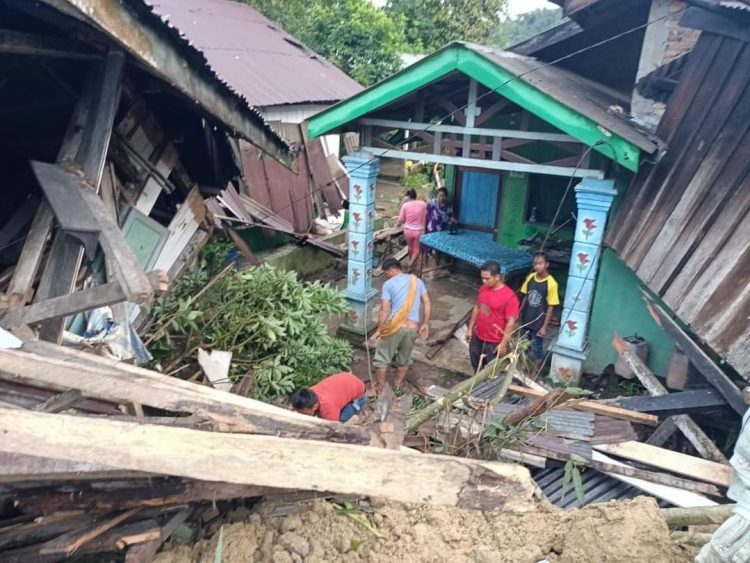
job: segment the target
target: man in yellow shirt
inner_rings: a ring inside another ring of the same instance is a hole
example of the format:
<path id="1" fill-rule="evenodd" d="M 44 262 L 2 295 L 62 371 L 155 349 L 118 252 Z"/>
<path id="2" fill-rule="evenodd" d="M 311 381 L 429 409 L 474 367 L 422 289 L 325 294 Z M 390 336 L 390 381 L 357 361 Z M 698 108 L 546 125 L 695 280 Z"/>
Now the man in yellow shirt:
<path id="1" fill-rule="evenodd" d="M 520 290 L 524 297 L 521 313 L 521 325 L 532 343 L 531 358 L 538 372 L 544 360 L 544 346 L 543 341 L 546 336 L 555 306 L 560 304 L 559 298 L 558 285 L 555 279 L 548 273 L 549 263 L 547 255 L 542 252 L 537 252 L 534 257 L 533 266 L 534 272 L 528 275 Z"/>

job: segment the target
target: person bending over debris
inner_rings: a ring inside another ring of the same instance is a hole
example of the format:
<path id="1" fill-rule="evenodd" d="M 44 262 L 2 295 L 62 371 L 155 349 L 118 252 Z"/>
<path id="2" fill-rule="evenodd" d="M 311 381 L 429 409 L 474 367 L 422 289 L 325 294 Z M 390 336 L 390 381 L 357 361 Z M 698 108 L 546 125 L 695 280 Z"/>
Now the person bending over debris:
<path id="1" fill-rule="evenodd" d="M 383 262 L 383 270 L 388 278 L 382 289 L 382 298 L 378 322 L 378 329 L 373 338 L 377 345 L 373 363 L 377 367 L 372 388 L 378 394 L 386 382 L 387 371 L 391 364 L 395 364 L 396 368 L 395 388 L 399 389 L 412 362 L 411 356 L 417 335 L 424 341 L 429 337 L 429 323 L 431 312 L 431 304 L 424 282 L 415 275 L 403 273 L 399 261 L 391 257 Z M 419 325 L 422 306 L 424 308 L 423 323 Z"/>
<path id="2" fill-rule="evenodd" d="M 361 411 L 366 402 L 366 390 L 364 382 L 352 373 L 344 372 L 327 377 L 311 387 L 298 389 L 293 392 L 289 400 L 292 409 L 298 412 L 332 421 L 346 422 L 353 416 Z"/>
<path id="3" fill-rule="evenodd" d="M 508 354 L 508 343 L 516 323 L 519 313 L 519 302 L 515 292 L 504 283 L 500 264 L 495 261 L 488 261 L 481 268 L 480 273 L 483 285 L 479 289 L 477 301 L 474 307 L 465 340 L 470 343 L 470 357 L 472 366 L 475 372 L 485 364 L 485 359 L 494 356 L 499 357 Z"/>
<path id="4" fill-rule="evenodd" d="M 737 503 L 732 516 L 720 526 L 712 536 L 710 542 L 704 546 L 699 554 L 695 559 L 696 563 L 745 563 L 750 561 L 750 408 L 743 415 L 742 426 L 730 463 L 734 469 L 734 475 L 726 496 Z M 746 387 L 743 392 L 744 401 L 750 406 L 750 387 Z"/>

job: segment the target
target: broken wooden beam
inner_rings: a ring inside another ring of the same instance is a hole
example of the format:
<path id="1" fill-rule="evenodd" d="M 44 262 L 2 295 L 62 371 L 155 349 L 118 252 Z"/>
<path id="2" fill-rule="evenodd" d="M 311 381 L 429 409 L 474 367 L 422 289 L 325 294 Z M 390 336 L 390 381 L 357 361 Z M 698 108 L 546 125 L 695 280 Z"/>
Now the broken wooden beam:
<path id="1" fill-rule="evenodd" d="M 26 455 L 10 453 L 0 453 L 0 483 L 16 483 L 50 481 L 118 479 L 143 478 L 143 474 L 139 472 L 116 470 L 106 465 L 76 462 L 63 459 L 55 459 L 31 455 Z M 13 412 L 19 412 L 16 408 Z"/>
<path id="2" fill-rule="evenodd" d="M 256 435 L 232 435 L 153 425 L 97 420 L 67 415 L 0 409 L 0 451 L 25 454 L 31 453 L 82 462 L 104 462 L 121 469 L 185 477 L 194 479 L 303 490 L 319 490 L 337 493 L 379 497 L 402 502 L 425 503 L 488 510 L 527 510 L 533 507 L 533 484 L 528 470 L 518 465 L 470 460 L 444 456 L 410 453 L 364 446 Z"/>
<path id="3" fill-rule="evenodd" d="M 631 422 L 653 426 L 658 425 L 658 417 L 653 415 L 638 412 L 611 405 L 585 400 L 581 401 L 570 402 L 569 408 L 603 415 Z M 548 393 L 512 384 L 509 388 L 509 393 L 515 394 L 532 398 L 537 398 L 543 396 Z"/>
<path id="4" fill-rule="evenodd" d="M 702 457 L 722 463 L 728 463 L 727 459 L 700 427 L 687 415 L 681 414 L 673 417 L 675 424 L 696 449 Z M 614 334 L 613 345 L 618 353 L 632 370 L 637 378 L 653 396 L 667 395 L 668 391 L 635 353 L 627 349 L 626 345 L 619 335 Z"/>
<path id="5" fill-rule="evenodd" d="M 57 157 L 58 164 L 80 169 L 92 187 L 97 192 L 110 141 L 114 118 L 119 104 L 125 56 L 121 50 L 111 50 L 99 65 L 92 65 L 85 79 L 85 84 L 69 122 L 66 134 Z M 36 301 L 42 301 L 69 294 L 74 290 L 83 256 L 82 245 L 58 228 L 53 239 L 50 252 L 37 289 Z M 64 319 L 52 319 L 42 323 L 39 332 L 40 338 L 57 343 L 61 342 Z"/>
<path id="6" fill-rule="evenodd" d="M 704 412 L 718 409 L 727 405 L 726 400 L 714 389 L 697 389 L 652 396 L 642 396 L 628 397 L 617 402 L 620 406 L 633 410 L 663 416 L 669 416 L 699 412 Z"/>
<path id="7" fill-rule="evenodd" d="M 476 386 L 484 381 L 504 374 L 505 381 L 509 383 L 512 378 L 511 372 L 507 370 L 512 363 L 515 367 L 515 355 L 510 355 L 502 358 L 496 358 L 489 362 L 475 375 L 460 383 L 434 402 L 413 414 L 406 420 L 405 432 L 408 433 L 417 429 L 425 422 L 456 401 L 471 392 Z"/>
<path id="8" fill-rule="evenodd" d="M 56 413 L 64 411 L 72 407 L 83 399 L 83 396 L 81 392 L 77 390 L 68 390 L 45 401 L 35 406 L 32 410 L 41 412 Z"/>
<path id="9" fill-rule="evenodd" d="M 672 528 L 699 525 L 721 524 L 733 515 L 736 504 L 722 504 L 724 505 L 689 508 L 663 508 L 659 511 L 669 527 Z"/>
<path id="10" fill-rule="evenodd" d="M 32 324 L 52 319 L 63 318 L 79 312 L 83 312 L 105 306 L 128 301 L 130 297 L 122 287 L 119 281 L 115 281 L 73 293 L 34 303 L 18 309 L 8 309 L 0 318 L 0 324 L 7 328 L 13 328 L 26 324 Z M 155 271 L 148 274 L 147 279 L 151 287 L 151 294 L 158 292 L 163 292 L 168 285 L 165 272 Z"/>
<path id="11" fill-rule="evenodd" d="M 691 507 L 714 506 L 719 504 L 706 496 L 696 492 L 679 488 L 674 486 L 656 483 L 636 477 L 632 477 L 608 471 L 603 471 L 606 475 L 635 487 L 651 495 L 666 501 L 678 507 Z M 624 466 L 624 464 L 598 451 L 594 451 L 592 457 L 593 461 L 616 465 Z"/>
<path id="12" fill-rule="evenodd" d="M 433 359 L 440 351 L 443 347 L 455 334 L 462 326 L 468 323 L 473 311 L 473 306 L 457 321 L 452 326 L 447 333 L 442 336 L 427 344 L 432 347 L 426 354 L 427 359 Z"/>
<path id="13" fill-rule="evenodd" d="M 11 378 L 31 384 L 39 384 L 63 391 L 75 388 L 88 397 L 94 397 L 121 403 L 137 403 L 174 412 L 188 412 L 209 418 L 227 431 L 289 436 L 301 438 L 363 443 L 369 442 L 369 433 L 360 428 L 327 421 L 300 414 L 255 400 L 238 396 L 98 356 L 39 342 L 27 343 L 51 357 L 43 357 L 38 354 L 14 350 L 0 350 L 0 379 Z"/>
<path id="14" fill-rule="evenodd" d="M 31 298 L 33 285 L 40 268 L 49 236 L 54 222 L 54 214 L 48 203 L 43 199 L 37 210 L 26 237 L 21 254 L 16 264 L 7 292 L 10 307 L 24 306 Z"/>
<path id="15" fill-rule="evenodd" d="M 149 541 L 134 546 L 129 549 L 126 555 L 125 563 L 149 563 L 163 543 L 167 541 L 174 531 L 190 516 L 192 509 L 186 508 L 174 515 L 158 532 L 157 537 Z"/>
<path id="16" fill-rule="evenodd" d="M 134 508 L 111 517 L 105 517 L 96 522 L 93 528 L 87 530 L 82 534 L 76 531 L 70 532 L 59 537 L 54 540 L 40 549 L 40 554 L 63 553 L 70 555 L 74 553 L 82 546 L 88 542 L 102 535 L 134 515 L 141 508 Z"/>
<path id="17" fill-rule="evenodd" d="M 748 407 L 742 397 L 741 391 L 729 377 L 689 336 L 666 311 L 644 294 L 649 312 L 660 327 L 670 336 L 709 383 L 717 389 L 738 414 L 743 415 Z"/>
<path id="18" fill-rule="evenodd" d="M 596 450 L 670 471 L 690 478 L 715 484 L 724 487 L 729 487 L 732 475 L 732 470 L 730 466 L 681 453 L 672 451 L 635 441 L 628 441 L 615 444 L 602 444 L 592 446 Z"/>
<path id="19" fill-rule="evenodd" d="M 162 507 L 195 503 L 250 498 L 279 494 L 281 490 L 268 487 L 159 477 L 144 477 L 142 472 L 140 478 L 120 479 L 121 485 L 115 490 L 100 487 L 93 483 L 86 483 L 71 485 L 63 482 L 56 486 L 22 490 L 12 497 L 21 511 L 46 515 L 64 511 L 79 510 L 87 513 L 120 511 L 138 507 Z M 4 457 L 12 454 L 0 454 Z M 64 461 L 70 464 L 78 462 Z"/>
<path id="20" fill-rule="evenodd" d="M 675 476 L 670 474 L 645 470 L 622 464 L 606 463 L 608 462 L 592 460 L 589 464 L 592 468 L 602 472 L 612 473 L 629 477 L 633 477 L 658 484 L 667 485 L 679 489 L 716 497 L 722 496 L 722 493 L 718 487 L 714 485 L 702 482 L 694 481 Z"/>

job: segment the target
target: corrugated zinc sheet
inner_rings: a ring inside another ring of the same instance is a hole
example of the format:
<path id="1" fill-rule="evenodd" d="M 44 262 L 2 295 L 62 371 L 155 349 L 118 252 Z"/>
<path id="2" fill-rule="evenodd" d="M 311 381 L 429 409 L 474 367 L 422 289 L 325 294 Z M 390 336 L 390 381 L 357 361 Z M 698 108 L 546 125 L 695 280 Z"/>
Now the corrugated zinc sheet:
<path id="1" fill-rule="evenodd" d="M 632 183 L 608 232 L 607 242 L 650 289 L 661 297 L 677 316 L 701 339 L 740 373 L 750 374 L 750 201 L 750 43 L 704 31 L 690 55 L 679 83 L 668 103 L 657 133 L 669 143 L 669 150 L 657 164 L 642 169 Z"/>
<path id="2" fill-rule="evenodd" d="M 583 505 L 601 503 L 613 500 L 627 500 L 644 494 L 642 491 L 597 471 L 586 468 L 581 474 L 584 493 Z M 534 475 L 534 479 L 550 502 L 561 508 L 568 509 L 580 506 L 575 491 L 571 484 L 565 489 L 563 488 L 564 468 L 558 467 L 541 470 Z"/>
<path id="3" fill-rule="evenodd" d="M 241 2 L 226 0 L 145 0 L 163 20 L 168 21 L 185 37 L 204 54 L 213 69 L 236 91 L 245 97 L 252 106 L 260 107 L 314 102 L 319 103 L 333 103 L 362 91 L 362 86 L 325 59 L 309 49 L 254 9 Z"/>
<path id="4" fill-rule="evenodd" d="M 614 107 L 623 104 L 620 96 L 602 86 L 557 66 L 549 65 L 534 58 L 507 51 L 484 46 L 466 43 L 465 46 L 488 59 L 525 82 L 535 87 L 571 109 L 588 117 L 600 125 L 648 153 L 652 153 L 657 150 L 658 143 L 655 138 L 626 121 Z"/>
<path id="5" fill-rule="evenodd" d="M 198 75 L 205 75 L 216 84 L 216 89 L 221 95 L 229 96 L 234 99 L 237 110 L 246 117 L 263 132 L 265 136 L 282 151 L 286 152 L 288 148 L 287 142 L 268 126 L 259 112 L 250 105 L 245 97 L 222 77 L 217 74 L 204 55 L 189 41 L 155 12 L 152 3 L 146 0 L 129 0 L 128 5 L 142 18 L 151 20 L 159 27 L 159 31 L 163 32 L 177 45 L 185 59 L 189 68 Z M 114 28 L 104 30 L 117 38 L 117 32 Z M 208 113 L 215 114 L 214 107 L 203 107 Z"/>

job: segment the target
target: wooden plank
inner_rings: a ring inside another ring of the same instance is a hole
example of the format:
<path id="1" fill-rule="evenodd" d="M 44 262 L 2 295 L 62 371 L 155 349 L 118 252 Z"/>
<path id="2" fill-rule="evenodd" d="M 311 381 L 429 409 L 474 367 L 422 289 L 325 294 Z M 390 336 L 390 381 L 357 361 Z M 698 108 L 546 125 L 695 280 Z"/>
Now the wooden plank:
<path id="1" fill-rule="evenodd" d="M 83 461 L 105 460 L 117 468 L 159 473 L 206 480 L 304 490 L 318 490 L 346 494 L 371 495 L 403 502 L 415 502 L 490 510 L 520 510 L 533 508 L 533 486 L 528 470 L 517 465 L 424 454 L 417 454 L 365 446 L 254 435 L 231 435 L 152 425 L 87 419 L 60 414 L 50 414 L 0 410 L 0 451 L 28 454 L 32 450 L 40 455 Z"/>
<path id="2" fill-rule="evenodd" d="M 715 389 L 698 389 L 657 396 L 640 396 L 627 398 L 619 401 L 619 405 L 624 408 L 663 416 L 683 413 L 711 411 L 726 406 L 726 402 Z"/>
<path id="3" fill-rule="evenodd" d="M 530 164 L 500 161 L 485 160 L 477 158 L 457 157 L 438 154 L 429 154 L 429 162 L 470 167 L 482 169 L 501 170 L 506 171 L 554 175 L 558 176 L 602 179 L 605 175 L 601 170 L 567 167 L 548 166 L 540 164 Z M 419 152 L 384 149 L 372 146 L 362 146 L 361 150 L 371 153 L 375 156 L 386 156 L 399 159 L 420 161 L 425 159 L 425 155 Z"/>
<path id="4" fill-rule="evenodd" d="M 638 478 L 605 471 L 604 473 L 613 478 L 626 483 L 679 507 L 689 507 L 714 506 L 718 504 L 714 501 L 698 493 L 687 491 L 667 485 L 654 483 Z M 625 465 L 616 460 L 596 451 L 593 454 L 593 461 L 618 465 Z"/>
<path id="5" fill-rule="evenodd" d="M 0 254 L 9 247 L 13 246 L 18 242 L 17 240 L 23 229 L 32 218 L 39 205 L 39 199 L 35 196 L 28 196 L 20 205 L 16 207 L 13 213 L 0 228 Z"/>
<path id="6" fill-rule="evenodd" d="M 169 270 L 185 248 L 205 217 L 206 213 L 205 206 L 199 190 L 196 186 L 189 193 L 168 226 L 169 236 L 155 264 L 153 269 Z"/>
<path id="7" fill-rule="evenodd" d="M 119 50 L 112 50 L 98 68 L 92 69 L 83 94 L 77 104 L 57 159 L 58 163 L 71 162 L 76 163 L 94 188 L 98 189 L 111 135 L 114 117 L 119 104 L 121 79 L 124 63 L 124 53 Z M 58 229 L 53 242 L 50 257 L 44 269 L 37 293 L 37 302 L 68 294 L 73 291 L 83 255 L 81 245 Z M 39 330 L 40 338 L 59 343 L 61 339 L 64 319 L 55 319 L 43 323 Z"/>
<path id="8" fill-rule="evenodd" d="M 41 302 L 37 302 L 19 309 L 13 309 L 7 310 L 0 320 L 5 327 L 14 328 L 24 324 L 31 324 L 52 319 L 64 318 L 70 315 L 129 300 L 129 295 L 124 291 L 120 283 L 116 281 L 86 289 L 78 292 L 49 299 Z M 147 277 L 153 294 L 156 290 L 162 293 L 167 285 L 165 281 L 167 275 L 163 272 L 150 272 Z"/>
<path id="9" fill-rule="evenodd" d="M 42 201 L 39 206 L 32 222 L 14 271 L 7 292 L 10 307 L 23 306 L 31 298 L 32 288 L 41 264 L 48 238 L 54 222 L 54 215 L 47 201 Z"/>
<path id="10" fill-rule="evenodd" d="M 186 508 L 173 516 L 160 530 L 156 539 L 129 549 L 126 555 L 125 563 L 146 563 L 150 562 L 162 544 L 168 540 L 177 527 L 181 524 L 190 516 L 192 509 Z"/>
<path id="11" fill-rule="evenodd" d="M 730 466 L 710 461 L 635 441 L 629 441 L 616 444 L 604 444 L 592 446 L 596 450 L 653 466 L 695 479 L 715 484 L 724 487 L 729 487 L 732 475 L 732 470 Z"/>
<path id="12" fill-rule="evenodd" d="M 144 473 L 129 471 L 116 470 L 109 466 L 92 463 L 70 461 L 63 459 L 46 458 L 34 455 L 26 455 L 6 453 L 0 453 L 0 483 L 16 483 L 50 481 L 117 479 L 143 477 Z"/>
<path id="13" fill-rule="evenodd" d="M 108 512 L 124 510 L 139 507 L 151 507 L 155 508 L 204 502 L 214 502 L 234 499 L 255 498 L 279 494 L 280 490 L 272 488 L 247 485 L 168 478 L 138 473 L 142 478 L 125 481 L 115 490 L 104 489 L 96 483 L 86 484 L 76 484 L 64 483 L 60 486 L 30 489 L 18 494 L 17 504 L 20 510 L 41 514 L 53 514 L 61 511 Z"/>
<path id="14" fill-rule="evenodd" d="M 123 522 L 135 514 L 141 508 L 134 508 L 110 518 L 104 519 L 95 525 L 96 526 L 82 534 L 75 531 L 63 535 L 42 547 L 40 554 L 63 553 L 70 555 L 76 552 L 79 548 L 88 542 L 95 539 Z"/>
<path id="15" fill-rule="evenodd" d="M 595 461 L 591 460 L 590 466 L 599 471 L 609 473 L 613 473 L 624 476 L 633 477 L 653 483 L 671 486 L 680 489 L 706 495 L 717 497 L 723 496 L 721 491 L 717 486 L 710 484 L 681 478 L 670 474 L 650 471 L 639 469 L 623 464 L 608 463 L 603 461 Z"/>
<path id="16" fill-rule="evenodd" d="M 318 439 L 338 440 L 365 443 L 369 442 L 369 434 L 360 428 L 329 422 L 235 395 L 94 355 L 40 343 L 31 344 L 35 349 L 52 357 L 43 357 L 38 354 L 0 349 L 0 377 L 7 379 L 10 375 L 15 379 L 37 384 L 42 383 L 54 387 L 77 389 L 87 396 L 125 403 L 138 403 L 175 412 L 189 412 L 206 417 L 222 425 L 226 431 L 260 433 Z"/>
<path id="17" fill-rule="evenodd" d="M 82 512 L 75 512 L 67 511 L 67 513 L 50 515 L 41 517 L 30 523 L 12 527 L 11 529 L 0 529 L 0 549 L 4 549 L 9 546 L 24 543 L 28 544 L 46 541 L 77 528 L 87 525 L 91 521 L 91 517 Z"/>
<path id="18" fill-rule="evenodd" d="M 582 401 L 571 403 L 570 408 L 608 416 L 619 419 L 646 425 L 655 426 L 658 424 L 658 417 L 610 405 L 588 401 Z M 537 398 L 545 395 L 547 393 L 511 384 L 507 392 L 531 398 Z"/>
<path id="19" fill-rule="evenodd" d="M 387 128 L 388 130 L 401 129 L 413 131 L 426 131 L 458 134 L 468 136 L 475 136 L 484 135 L 490 137 L 499 137 L 511 139 L 522 139 L 540 141 L 553 141 L 563 143 L 579 143 L 580 141 L 569 135 L 558 133 L 538 132 L 509 129 L 499 129 L 465 126 L 457 126 L 438 124 L 368 118 L 357 120 L 360 124 Z"/>
<path id="20" fill-rule="evenodd" d="M 722 463 L 728 463 L 726 458 L 713 442 L 693 420 L 687 415 L 681 414 L 674 417 L 675 424 L 697 450 L 702 457 Z M 624 341 L 615 333 L 613 344 L 618 353 L 625 361 L 639 380 L 652 395 L 660 396 L 667 395 L 668 392 L 655 375 L 651 372 L 643 361 L 634 353 L 626 348 Z"/>
<path id="21" fill-rule="evenodd" d="M 652 302 L 648 299 L 647 305 L 652 316 L 659 326 L 669 335 L 688 357 L 691 362 L 711 385 L 715 387 L 738 414 L 743 415 L 749 406 L 744 401 L 740 390 L 734 383 L 688 335 L 667 312 L 657 304 Z"/>
<path id="22" fill-rule="evenodd" d="M 646 441 L 645 443 L 656 446 L 663 446 L 678 429 L 674 421 L 674 417 L 670 417 L 663 421 Z"/>
<path id="23" fill-rule="evenodd" d="M 659 163 L 652 167 L 644 166 L 634 180 L 634 190 L 629 191 L 630 197 L 626 198 L 628 213 L 622 213 L 615 217 L 613 224 L 608 230 L 608 236 L 612 245 L 633 270 L 637 268 L 636 244 L 639 239 L 639 226 L 649 219 L 648 215 L 653 211 L 653 204 L 661 195 L 663 190 L 671 189 L 667 179 L 682 157 L 684 148 L 692 146 L 691 141 L 705 114 L 704 108 L 711 106 L 713 102 L 702 99 L 694 104 L 699 108 L 699 112 L 691 111 L 699 91 L 703 97 L 712 88 L 703 86 L 715 83 L 707 80 L 708 73 L 717 81 L 716 73 L 720 71 L 714 63 L 717 54 L 722 41 L 718 36 L 702 36 L 692 52 L 677 88 L 672 96 L 657 130 L 657 135 L 670 145 L 670 149 Z M 718 83 L 723 83 L 723 79 L 718 79 Z"/>
<path id="24" fill-rule="evenodd" d="M 55 413 L 64 411 L 72 407 L 83 399 L 83 396 L 79 390 L 69 390 L 57 395 L 56 395 L 34 407 L 32 410 L 39 412 Z"/>

